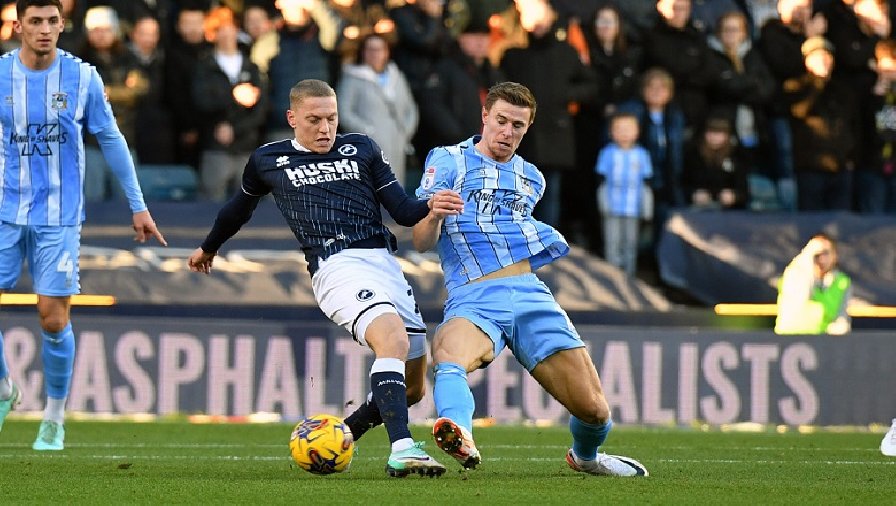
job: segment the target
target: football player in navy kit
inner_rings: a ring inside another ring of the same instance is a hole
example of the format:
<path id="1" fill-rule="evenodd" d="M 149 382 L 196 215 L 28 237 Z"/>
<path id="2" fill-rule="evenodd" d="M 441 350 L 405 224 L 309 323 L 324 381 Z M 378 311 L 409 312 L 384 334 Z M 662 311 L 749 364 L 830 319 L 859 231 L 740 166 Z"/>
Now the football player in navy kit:
<path id="1" fill-rule="evenodd" d="M 409 285 L 392 253 L 396 248 L 396 238 L 382 222 L 382 205 L 399 225 L 410 227 L 428 215 L 443 217 L 460 213 L 464 205 L 458 193 L 445 189 L 422 201 L 408 196 L 395 177 L 379 146 L 365 134 L 337 134 L 338 119 L 336 93 L 325 81 L 303 80 L 292 88 L 286 118 L 296 137 L 261 145 L 249 158 L 242 177 L 242 188 L 222 207 L 207 238 L 188 260 L 191 271 L 209 273 L 217 250 L 247 222 L 262 197 L 269 192 L 298 240 L 308 262 L 315 297 L 322 311 L 334 322 L 344 327 L 358 343 L 371 347 L 376 357 L 370 371 L 371 393 L 366 402 L 345 419 L 356 439 L 380 422 L 384 424 L 393 448 L 385 469 L 390 476 L 402 477 L 412 473 L 439 477 L 446 469 L 422 450 L 422 442 L 414 442 L 409 431 L 407 406 L 420 400 L 424 394 L 426 366 L 426 330 Z"/>

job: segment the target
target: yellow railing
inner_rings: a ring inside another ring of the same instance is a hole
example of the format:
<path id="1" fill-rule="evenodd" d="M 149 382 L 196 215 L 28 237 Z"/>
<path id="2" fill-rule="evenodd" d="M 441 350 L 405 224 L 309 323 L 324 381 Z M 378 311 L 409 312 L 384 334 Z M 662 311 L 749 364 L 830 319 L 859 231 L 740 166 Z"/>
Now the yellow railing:
<path id="1" fill-rule="evenodd" d="M 113 306 L 116 302 L 115 297 L 110 295 L 72 295 L 71 302 L 73 306 Z M 0 305 L 33 305 L 37 303 L 37 294 L 4 293 L 0 295 Z"/>
<path id="2" fill-rule="evenodd" d="M 777 313 L 777 304 L 748 304 L 726 303 L 715 305 L 714 310 L 717 315 L 724 316 L 775 316 Z M 896 317 L 896 307 L 888 306 L 852 306 L 847 309 L 847 313 L 853 317 L 878 318 L 892 318 Z"/>

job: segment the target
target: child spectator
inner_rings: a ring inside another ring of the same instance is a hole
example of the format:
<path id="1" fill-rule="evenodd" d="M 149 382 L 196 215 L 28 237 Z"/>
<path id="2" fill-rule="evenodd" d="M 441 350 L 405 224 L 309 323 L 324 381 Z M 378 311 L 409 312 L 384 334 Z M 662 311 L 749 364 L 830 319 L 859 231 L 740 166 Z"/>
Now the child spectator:
<path id="1" fill-rule="evenodd" d="M 597 199 L 603 226 L 605 259 L 630 275 L 635 275 L 638 247 L 639 219 L 651 220 L 653 212 L 653 200 L 651 191 L 646 181 L 653 176 L 652 165 L 648 151 L 636 143 L 639 133 L 639 117 L 630 113 L 618 113 L 610 119 L 610 134 L 611 142 L 601 149 L 594 171 L 605 179 L 598 189 Z"/>
<path id="2" fill-rule="evenodd" d="M 730 209 L 746 209 L 749 199 L 748 191 L 747 170 L 744 160 L 733 137 L 730 123 L 726 118 L 716 117 L 708 120 L 702 136 L 694 143 L 686 153 L 683 183 L 692 207 L 697 208 Z"/>

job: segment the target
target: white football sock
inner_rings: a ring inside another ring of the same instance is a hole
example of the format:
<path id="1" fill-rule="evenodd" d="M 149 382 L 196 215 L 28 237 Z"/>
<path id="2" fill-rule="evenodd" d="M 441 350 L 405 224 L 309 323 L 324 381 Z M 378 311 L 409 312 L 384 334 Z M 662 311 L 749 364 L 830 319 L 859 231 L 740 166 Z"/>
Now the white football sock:
<path id="1" fill-rule="evenodd" d="M 394 452 L 402 451 L 412 447 L 414 444 L 413 438 L 404 438 L 399 440 L 398 440 L 391 444 L 391 451 Z"/>
<path id="2" fill-rule="evenodd" d="M 65 405 L 67 398 L 59 399 L 49 398 L 48 397 L 43 419 L 56 422 L 60 424 L 64 424 L 64 417 Z"/>

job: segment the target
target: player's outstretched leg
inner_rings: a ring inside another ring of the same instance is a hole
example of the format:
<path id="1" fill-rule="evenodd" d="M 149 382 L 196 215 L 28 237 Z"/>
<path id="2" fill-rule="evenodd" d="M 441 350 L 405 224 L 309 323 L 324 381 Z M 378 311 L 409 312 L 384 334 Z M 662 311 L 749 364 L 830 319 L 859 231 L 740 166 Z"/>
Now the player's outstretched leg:
<path id="1" fill-rule="evenodd" d="M 566 461 L 573 470 L 590 474 L 604 476 L 620 476 L 624 477 L 647 476 L 648 472 L 645 467 L 633 459 L 626 457 L 605 454 L 598 452 L 599 447 L 603 444 L 613 425 L 612 420 L 608 419 L 603 423 L 588 423 L 572 415 L 569 422 L 570 431 L 573 437 L 573 446 L 567 452 Z"/>
<path id="2" fill-rule="evenodd" d="M 433 395 L 439 418 L 433 426 L 433 437 L 438 447 L 450 455 L 465 468 L 475 468 L 481 461 L 481 455 L 472 439 L 472 420 L 475 407 L 475 402 L 467 380 L 466 369 L 459 364 L 445 362 L 434 365 L 435 381 L 433 389 Z"/>
<path id="3" fill-rule="evenodd" d="M 569 449 L 566 456 L 566 460 L 569 467 L 576 471 L 599 476 L 634 477 L 643 476 L 648 476 L 649 474 L 645 467 L 639 462 L 628 457 L 598 453 L 594 460 L 585 460 L 581 459 L 575 454 L 573 449 Z"/>
<path id="4" fill-rule="evenodd" d="M 438 447 L 453 457 L 466 469 L 474 469 L 481 461 L 481 456 L 473 440 L 471 433 L 466 429 L 449 418 L 443 417 L 437 419 L 433 427 L 433 437 Z"/>
<path id="5" fill-rule="evenodd" d="M 372 395 L 381 415 L 392 446 L 392 451 L 386 465 L 387 475 L 394 477 L 404 477 L 413 472 L 423 476 L 439 476 L 445 472 L 445 468 L 423 450 L 423 443 L 413 441 L 408 425 L 408 413 L 403 361 L 395 358 L 377 358 L 371 367 L 371 387 Z"/>

